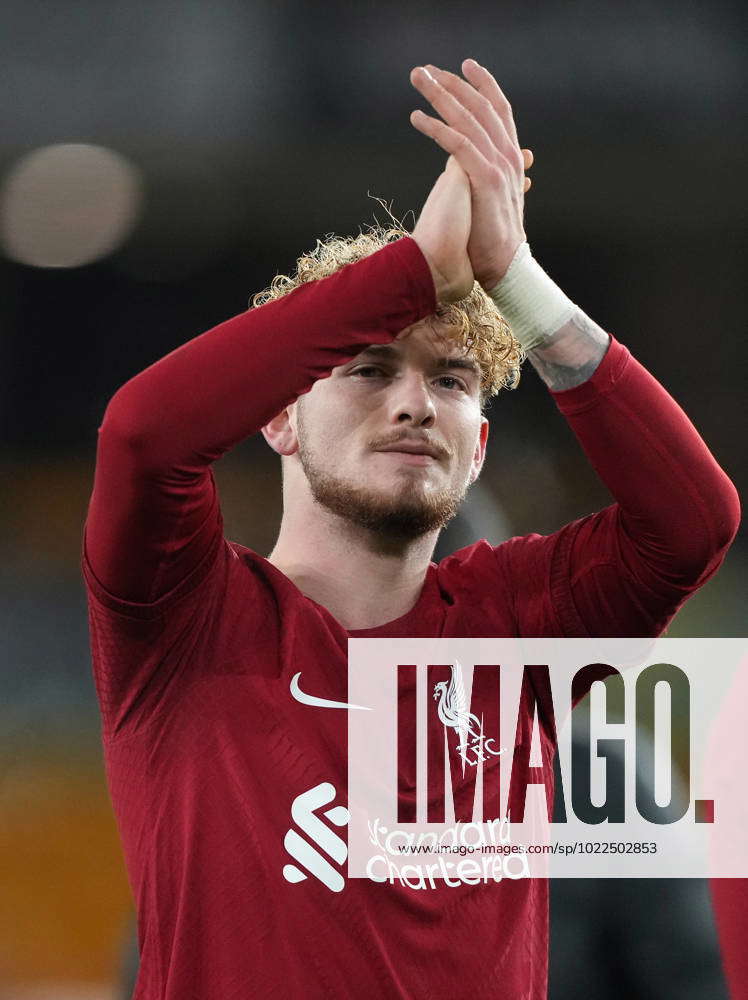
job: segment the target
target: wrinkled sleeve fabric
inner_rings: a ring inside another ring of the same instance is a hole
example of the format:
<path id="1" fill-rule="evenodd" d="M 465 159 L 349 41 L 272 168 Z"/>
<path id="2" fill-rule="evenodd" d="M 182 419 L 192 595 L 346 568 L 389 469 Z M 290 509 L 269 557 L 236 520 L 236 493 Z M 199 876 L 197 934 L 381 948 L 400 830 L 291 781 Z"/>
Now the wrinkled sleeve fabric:
<path id="1" fill-rule="evenodd" d="M 616 637 L 661 635 L 680 606 L 717 571 L 736 532 L 741 514 L 736 490 L 680 406 L 619 341 L 612 337 L 606 355 L 591 378 L 577 387 L 551 394 L 615 503 L 548 536 L 532 535 L 511 539 L 495 550 L 512 596 L 518 633 L 527 636 L 573 636 Z"/>

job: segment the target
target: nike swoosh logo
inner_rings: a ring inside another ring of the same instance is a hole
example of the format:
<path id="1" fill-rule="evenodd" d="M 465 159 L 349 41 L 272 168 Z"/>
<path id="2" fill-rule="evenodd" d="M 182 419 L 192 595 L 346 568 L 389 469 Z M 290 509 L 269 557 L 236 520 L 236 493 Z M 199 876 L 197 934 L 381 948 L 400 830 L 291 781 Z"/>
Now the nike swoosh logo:
<path id="1" fill-rule="evenodd" d="M 321 707 L 347 709 L 372 710 L 368 707 L 321 698 L 303 692 L 299 687 L 298 681 L 301 675 L 300 671 L 292 677 L 290 685 L 290 690 L 293 697 L 302 704 Z"/>

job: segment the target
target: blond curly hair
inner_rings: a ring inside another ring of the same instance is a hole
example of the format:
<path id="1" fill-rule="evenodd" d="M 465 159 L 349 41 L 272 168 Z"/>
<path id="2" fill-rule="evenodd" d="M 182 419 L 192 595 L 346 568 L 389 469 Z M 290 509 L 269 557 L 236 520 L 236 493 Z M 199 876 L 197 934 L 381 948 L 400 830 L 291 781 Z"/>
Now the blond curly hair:
<path id="1" fill-rule="evenodd" d="M 482 408 L 503 388 L 515 389 L 519 382 L 521 365 L 525 356 L 521 347 L 494 303 L 476 281 L 470 293 L 459 301 L 447 304 L 438 302 L 435 316 L 449 327 L 448 338 L 478 361 L 481 372 L 480 399 Z M 377 221 L 354 237 L 338 237 L 331 233 L 326 234 L 324 240 L 318 240 L 314 249 L 298 258 L 295 273 L 291 276 L 276 274 L 269 286 L 251 297 L 249 306 L 253 308 L 278 299 L 305 283 L 327 277 L 350 263 L 357 261 L 410 234 L 379 198 L 394 224 L 384 227 Z"/>

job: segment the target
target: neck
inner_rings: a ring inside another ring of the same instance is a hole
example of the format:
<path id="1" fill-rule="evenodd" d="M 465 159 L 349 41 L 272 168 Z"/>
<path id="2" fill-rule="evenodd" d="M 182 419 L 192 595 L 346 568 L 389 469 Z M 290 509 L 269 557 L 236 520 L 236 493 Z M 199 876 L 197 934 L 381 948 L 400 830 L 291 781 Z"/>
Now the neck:
<path id="1" fill-rule="evenodd" d="M 294 583 L 305 595 L 328 609 L 345 629 L 372 628 L 405 615 L 418 600 L 439 532 L 438 528 L 418 538 L 407 540 L 388 538 L 352 523 L 311 501 L 285 510 L 278 539 L 268 560 Z"/>

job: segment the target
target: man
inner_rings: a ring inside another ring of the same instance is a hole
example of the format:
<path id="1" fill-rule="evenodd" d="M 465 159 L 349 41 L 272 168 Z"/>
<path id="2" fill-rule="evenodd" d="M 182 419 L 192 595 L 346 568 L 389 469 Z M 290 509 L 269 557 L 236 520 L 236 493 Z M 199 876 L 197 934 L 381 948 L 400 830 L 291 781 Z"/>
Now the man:
<path id="1" fill-rule="evenodd" d="M 576 308 L 529 255 L 522 220 L 527 154 L 520 150 L 509 105 L 488 70 L 466 60 L 463 78 L 427 67 L 410 78 L 444 120 L 414 112 L 412 122 L 451 155 L 412 232 L 315 281 L 301 267 L 291 290 L 280 294 L 187 343 L 126 383 L 109 402 L 100 431 L 95 482 L 84 535 L 83 568 L 89 592 L 91 638 L 109 784 L 138 911 L 141 963 L 135 998 L 351 997 L 545 997 L 547 973 L 547 884 L 539 879 L 413 889 L 399 882 L 344 878 L 346 801 L 347 637 L 659 635 L 682 602 L 717 569 L 737 527 L 736 493 L 681 409 L 625 349 Z M 493 547 L 484 539 L 435 565 L 430 560 L 438 534 L 482 468 L 489 429 L 480 404 L 510 372 L 519 347 L 499 329 L 455 331 L 450 308 L 479 299 L 490 292 L 617 502 L 546 537 L 531 535 Z M 258 429 L 282 458 L 284 511 L 278 540 L 268 560 L 225 538 L 210 463 Z"/>

